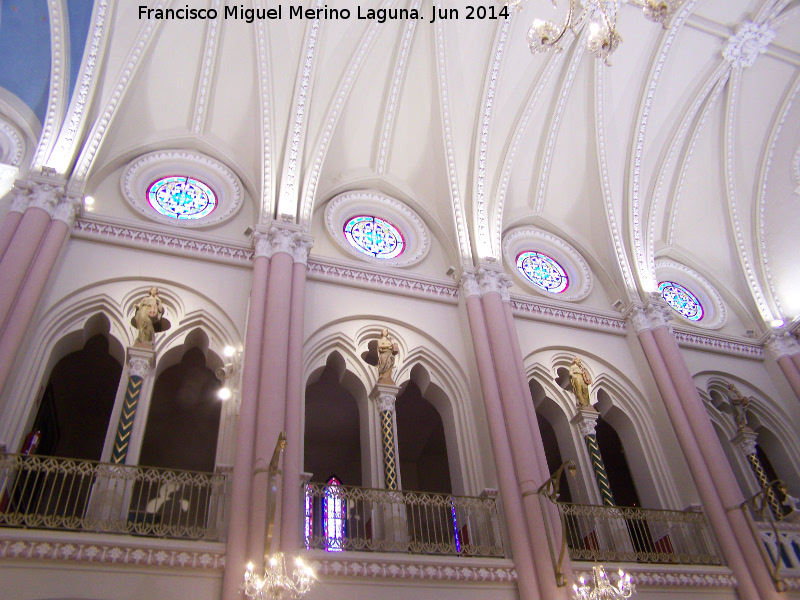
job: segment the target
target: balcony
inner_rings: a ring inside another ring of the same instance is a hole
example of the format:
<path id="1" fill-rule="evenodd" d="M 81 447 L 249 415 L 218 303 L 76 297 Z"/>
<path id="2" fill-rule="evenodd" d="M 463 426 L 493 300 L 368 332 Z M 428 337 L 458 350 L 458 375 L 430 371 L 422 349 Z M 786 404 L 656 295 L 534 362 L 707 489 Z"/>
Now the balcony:
<path id="1" fill-rule="evenodd" d="M 224 520 L 226 509 L 227 474 L 192 472 L 50 457 L 3 454 L 0 458 L 0 526 L 5 527 L 120 534 L 180 540 L 224 541 Z"/>
<path id="2" fill-rule="evenodd" d="M 305 545 L 308 550 L 382 552 L 468 557 L 502 558 L 506 556 L 503 544 L 497 502 L 495 496 L 468 497 L 434 493 L 386 490 L 313 483 L 307 483 L 305 487 Z"/>

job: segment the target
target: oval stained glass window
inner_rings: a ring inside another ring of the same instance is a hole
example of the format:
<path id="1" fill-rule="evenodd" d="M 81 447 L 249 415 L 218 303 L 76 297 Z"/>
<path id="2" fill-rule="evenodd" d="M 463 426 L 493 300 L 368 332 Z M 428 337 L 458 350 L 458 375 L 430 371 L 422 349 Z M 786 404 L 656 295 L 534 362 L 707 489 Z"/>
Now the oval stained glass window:
<path id="1" fill-rule="evenodd" d="M 698 321 L 703 318 L 704 312 L 702 305 L 695 295 L 687 289 L 678 283 L 667 281 L 659 282 L 659 290 L 663 299 L 668 303 L 671 308 L 688 320 Z"/>
<path id="2" fill-rule="evenodd" d="M 552 293 L 560 293 L 566 290 L 569 284 L 569 279 L 563 267 L 552 258 L 543 253 L 532 251 L 524 251 L 517 256 L 516 265 L 520 273 L 529 281 L 542 290 Z"/>
<path id="3" fill-rule="evenodd" d="M 349 243 L 360 252 L 381 259 L 390 259 L 399 256 L 405 248 L 405 242 L 399 230 L 389 222 L 374 216 L 361 215 L 349 219 L 344 226 L 344 234 Z"/>
<path id="4" fill-rule="evenodd" d="M 159 213 L 168 217 L 179 219 L 199 219 L 208 215 L 216 208 L 217 204 L 216 194 L 205 184 L 198 180 L 189 177 L 169 176 L 158 180 L 152 183 L 148 189 L 147 195 L 149 204 Z"/>

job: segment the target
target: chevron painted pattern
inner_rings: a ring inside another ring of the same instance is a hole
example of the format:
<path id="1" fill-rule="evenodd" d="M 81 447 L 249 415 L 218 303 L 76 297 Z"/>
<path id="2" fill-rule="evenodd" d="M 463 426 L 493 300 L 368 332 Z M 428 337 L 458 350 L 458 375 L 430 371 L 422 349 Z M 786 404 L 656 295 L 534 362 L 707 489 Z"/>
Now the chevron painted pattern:
<path id="1" fill-rule="evenodd" d="M 393 490 L 398 490 L 394 437 L 393 414 L 391 411 L 381 411 L 380 414 L 382 438 L 384 462 L 384 469 L 386 489 Z"/>
<path id="2" fill-rule="evenodd" d="M 753 471 L 766 495 L 767 500 L 775 518 L 779 520 L 785 516 L 784 510 L 778 498 L 773 486 L 770 486 L 770 481 L 757 455 L 756 453 L 746 455 Z"/>
<path id="3" fill-rule="evenodd" d="M 131 433 L 134 422 L 143 380 L 141 377 L 131 375 L 129 379 L 116 435 L 114 441 L 114 445 L 112 450 L 111 463 L 116 464 L 124 464 L 127 454 L 131 437 Z"/>
<path id="4" fill-rule="evenodd" d="M 588 449 L 593 468 L 603 502 L 604 506 L 615 506 L 613 497 L 605 468 L 597 441 L 596 435 L 592 434 L 585 436 L 586 445 Z"/>

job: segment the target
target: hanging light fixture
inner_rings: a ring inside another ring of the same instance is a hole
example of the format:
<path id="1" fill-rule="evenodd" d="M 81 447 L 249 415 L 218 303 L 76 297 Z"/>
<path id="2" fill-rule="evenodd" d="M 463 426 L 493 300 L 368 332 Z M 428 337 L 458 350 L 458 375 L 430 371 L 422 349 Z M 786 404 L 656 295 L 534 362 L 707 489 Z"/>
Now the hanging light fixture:
<path id="1" fill-rule="evenodd" d="M 645 17 L 666 27 L 667 21 L 683 0 L 567 0 L 569 4 L 565 21 L 561 26 L 550 20 L 534 19 L 527 35 L 527 40 L 532 53 L 541 53 L 551 50 L 560 51 L 564 48 L 559 44 L 567 31 L 577 32 L 589 20 L 589 31 L 588 48 L 593 55 L 610 65 L 608 58 L 616 49 L 622 41 L 622 37 L 617 30 L 617 14 L 622 3 L 635 5 L 641 7 Z M 527 0 L 505 0 L 505 6 L 520 12 Z M 552 0 L 553 7 L 557 9 L 557 0 Z"/>
<path id="2" fill-rule="evenodd" d="M 620 600 L 630 598 L 635 591 L 635 586 L 631 583 L 631 579 L 630 575 L 625 574 L 620 568 L 619 573 L 619 579 L 616 585 L 612 584 L 606 574 L 602 565 L 595 565 L 593 568 L 593 582 L 586 582 L 582 575 L 579 580 L 580 585 L 576 584 L 573 585 L 574 598 L 577 600 Z"/>
<path id="3" fill-rule="evenodd" d="M 254 574 L 253 564 L 249 563 L 245 572 L 243 590 L 246 597 L 252 600 L 292 600 L 299 599 L 307 593 L 315 580 L 315 576 L 311 568 L 304 563 L 299 557 L 294 560 L 295 564 L 291 570 L 287 570 L 286 560 L 283 553 L 277 553 L 270 557 L 265 568 L 263 575 Z"/>
<path id="4" fill-rule="evenodd" d="M 248 600 L 295 600 L 305 596 L 317 578 L 311 567 L 305 564 L 300 557 L 295 558 L 292 568 L 287 568 L 285 555 L 280 551 L 270 556 L 270 549 L 274 526 L 274 520 L 278 487 L 277 478 L 282 472 L 278 467 L 280 457 L 286 445 L 286 438 L 281 431 L 270 464 L 265 468 L 256 469 L 255 473 L 266 471 L 268 475 L 267 486 L 266 535 L 264 554 L 265 565 L 263 574 L 256 573 L 252 562 L 248 563 L 244 575 L 242 590 Z"/>

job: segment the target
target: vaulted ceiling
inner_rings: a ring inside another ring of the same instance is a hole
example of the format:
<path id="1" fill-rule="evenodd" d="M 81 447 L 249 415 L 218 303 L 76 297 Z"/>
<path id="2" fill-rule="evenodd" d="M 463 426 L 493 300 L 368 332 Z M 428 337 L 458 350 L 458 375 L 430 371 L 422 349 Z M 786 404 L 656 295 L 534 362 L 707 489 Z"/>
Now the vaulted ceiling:
<path id="1" fill-rule="evenodd" d="M 132 159 L 156 148 L 193 148 L 231 166 L 246 187 L 250 222 L 287 217 L 313 230 L 314 216 L 333 195 L 353 189 L 376 189 L 402 200 L 421 216 L 449 264 L 467 267 L 491 256 L 500 261 L 503 232 L 525 224 L 561 236 L 583 255 L 604 290 L 605 309 L 617 298 L 626 302 L 656 288 L 655 260 L 665 257 L 694 269 L 720 292 L 744 328 L 764 329 L 774 318 L 790 321 L 800 315 L 800 279 L 795 268 L 800 217 L 800 0 L 684 0 L 666 28 L 642 18 L 641 8 L 625 2 L 620 7 L 619 28 L 624 40 L 606 66 L 587 51 L 585 30 L 566 34 L 563 52 L 531 55 L 525 37 L 532 18 L 558 15 L 545 0 L 531 0 L 509 19 L 469 19 L 463 2 L 441 0 L 435 7 L 456 10 L 459 18 L 431 20 L 431 0 L 338 1 L 329 5 L 350 10 L 350 18 L 290 19 L 285 3 L 281 19 L 247 21 L 225 16 L 222 0 L 189 0 L 189 7 L 218 9 L 217 20 L 163 20 L 139 18 L 138 4 L 98 0 L 89 21 L 64 0 L 49 0 L 49 30 L 37 27 L 40 43 L 50 47 L 49 102 L 43 110 L 35 93 L 1 72 L 0 118 L 14 112 L 39 126 L 33 169 L 51 167 L 69 177 L 73 193 L 112 192 L 107 181 Z M 86 20 L 85 49 L 70 96 L 69 32 Z M 30 4 L 3 1 L 0 16 L 0 47 Z M 358 19 L 370 8 L 419 9 L 420 19 Z M 140 219 L 122 202 L 97 205 L 97 213 L 124 220 Z M 421 264 L 416 269 L 429 276 L 444 277 L 438 266 Z M 277 8 L 278 3 L 256 0 L 245 7 Z M 223 238 L 234 235 L 224 228 L 206 233 Z M 500 6 L 486 1 L 487 12 Z"/>

